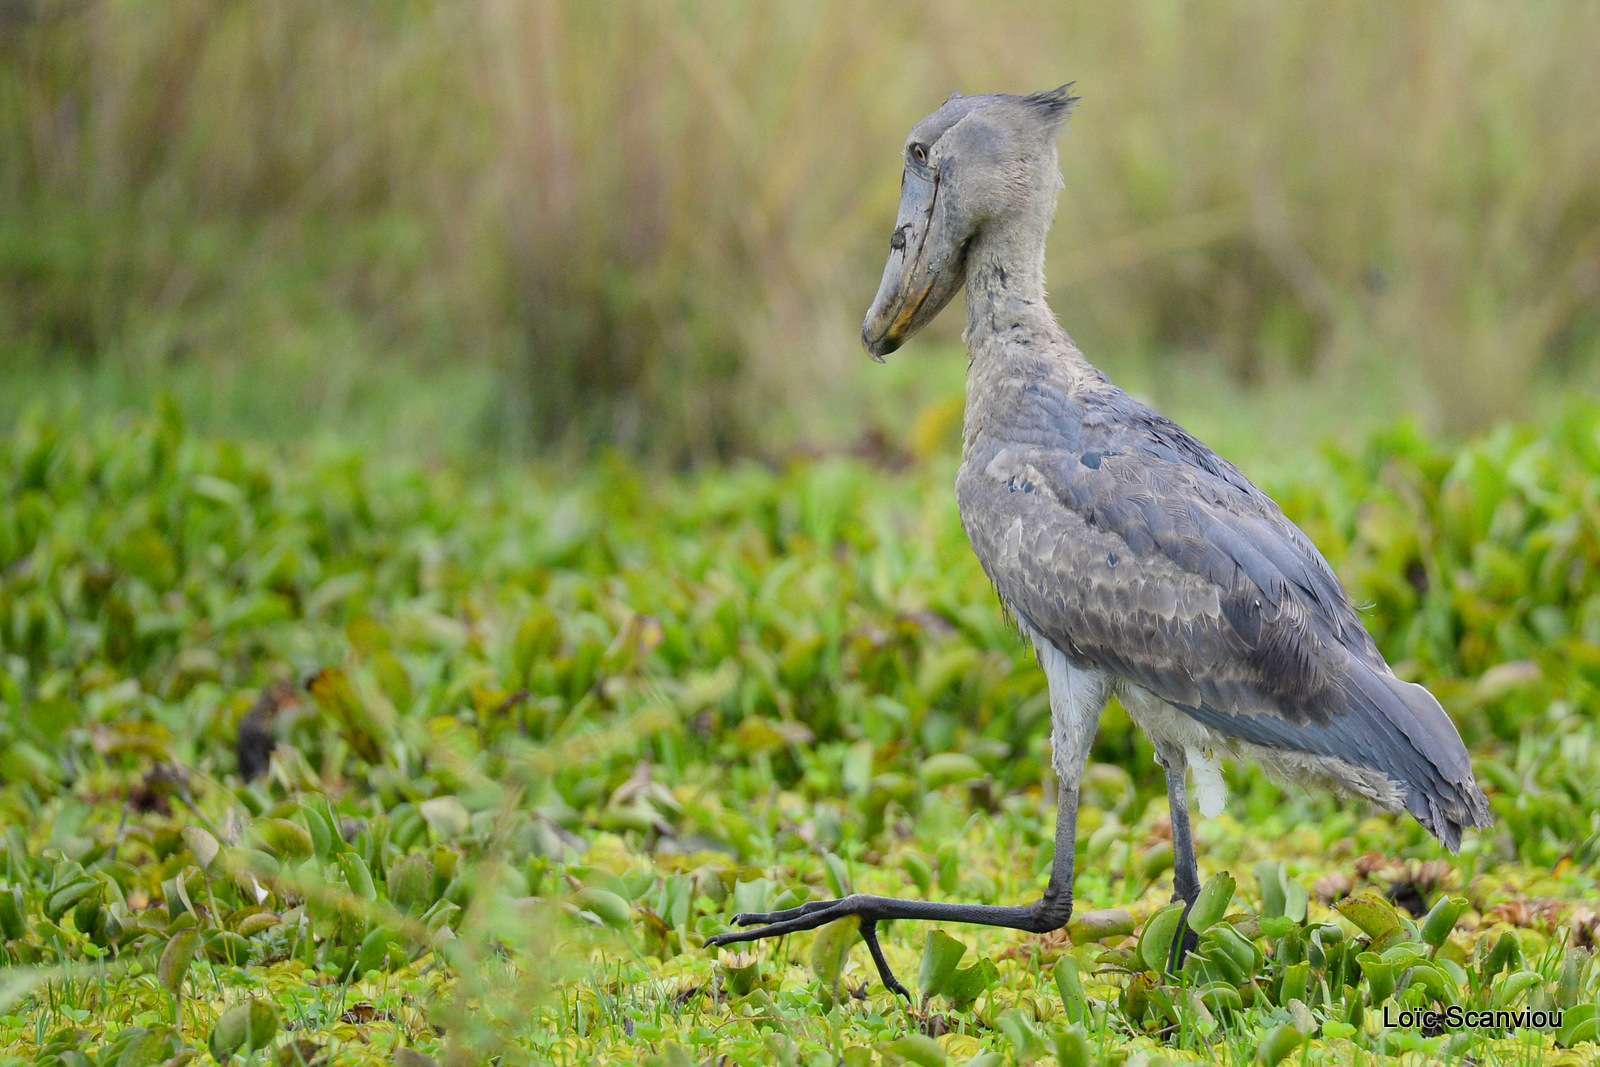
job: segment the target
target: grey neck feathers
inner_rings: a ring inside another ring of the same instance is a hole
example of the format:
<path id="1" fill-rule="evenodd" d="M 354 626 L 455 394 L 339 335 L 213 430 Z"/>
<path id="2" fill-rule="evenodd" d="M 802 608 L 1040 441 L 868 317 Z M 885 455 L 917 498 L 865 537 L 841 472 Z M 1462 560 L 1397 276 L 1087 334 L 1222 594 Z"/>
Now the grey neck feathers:
<path id="1" fill-rule="evenodd" d="M 1045 236 L 1049 220 L 1041 226 L 1018 218 L 982 231 L 972 240 L 966 263 L 968 325 L 965 335 L 973 361 L 1059 354 L 1083 360 L 1057 321 L 1046 300 L 1044 272 Z"/>

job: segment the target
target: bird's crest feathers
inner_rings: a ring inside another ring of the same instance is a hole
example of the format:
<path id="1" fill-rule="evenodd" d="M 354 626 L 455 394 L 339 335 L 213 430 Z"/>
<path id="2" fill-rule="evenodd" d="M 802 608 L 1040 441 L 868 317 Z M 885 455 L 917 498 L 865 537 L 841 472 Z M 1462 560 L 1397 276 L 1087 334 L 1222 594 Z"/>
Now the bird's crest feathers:
<path id="1" fill-rule="evenodd" d="M 1022 101 L 1030 107 L 1043 118 L 1055 124 L 1063 122 L 1071 112 L 1074 106 L 1082 98 L 1072 95 L 1071 91 L 1075 83 L 1069 82 L 1055 89 L 1033 93 L 1022 97 Z"/>

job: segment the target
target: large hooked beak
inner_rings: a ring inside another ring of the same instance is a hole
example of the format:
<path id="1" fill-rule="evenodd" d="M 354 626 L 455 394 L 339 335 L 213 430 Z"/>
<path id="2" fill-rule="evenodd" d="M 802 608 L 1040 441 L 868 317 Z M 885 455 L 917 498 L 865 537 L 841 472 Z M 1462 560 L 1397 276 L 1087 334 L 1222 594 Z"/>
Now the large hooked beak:
<path id="1" fill-rule="evenodd" d="M 936 316 L 964 284 L 965 241 L 954 237 L 951 204 L 941 202 L 939 176 L 925 177 L 909 169 L 904 172 L 900 205 L 890 252 L 879 289 L 862 327 L 862 341 L 872 358 L 881 363 L 885 355 L 898 349 L 911 335 Z"/>

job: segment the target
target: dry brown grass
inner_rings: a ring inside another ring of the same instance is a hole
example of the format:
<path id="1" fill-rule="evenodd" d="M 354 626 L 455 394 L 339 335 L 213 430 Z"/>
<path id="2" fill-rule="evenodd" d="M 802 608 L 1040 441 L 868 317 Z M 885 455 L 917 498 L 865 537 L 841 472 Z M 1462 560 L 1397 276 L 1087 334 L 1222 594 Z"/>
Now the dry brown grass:
<path id="1" fill-rule="evenodd" d="M 466 362 L 496 369 L 496 434 L 592 442 L 704 460 L 787 441 L 856 401 L 856 325 L 873 286 L 897 188 L 897 148 L 907 128 L 951 91 L 1028 90 L 1076 78 L 1084 100 L 1062 143 L 1067 189 L 1051 252 L 1055 298 L 1075 336 L 1100 359 L 1151 379 L 1200 352 L 1248 384 L 1316 376 L 1352 389 L 1376 368 L 1424 385 L 1415 403 L 1456 429 L 1517 409 L 1534 377 L 1593 359 L 1600 347 L 1600 5 L 1276 3 L 1193 4 L 709 3 L 462 0 L 333 5 L 312 0 L 11 0 L 0 5 L 0 357 L 271 365 L 303 377 L 308 394 L 397 361 L 439 368 Z"/>

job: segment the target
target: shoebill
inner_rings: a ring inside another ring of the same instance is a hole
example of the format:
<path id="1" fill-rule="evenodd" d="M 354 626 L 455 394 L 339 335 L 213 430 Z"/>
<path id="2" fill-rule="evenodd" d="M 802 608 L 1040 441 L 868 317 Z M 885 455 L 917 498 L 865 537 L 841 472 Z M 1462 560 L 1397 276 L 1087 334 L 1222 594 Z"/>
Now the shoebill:
<path id="1" fill-rule="evenodd" d="M 1151 741 L 1166 780 L 1173 838 L 1175 899 L 1192 904 L 1200 891 L 1186 795 L 1186 772 L 1193 769 L 1201 812 L 1215 815 L 1226 798 L 1217 758 L 1249 759 L 1280 781 L 1321 784 L 1415 818 L 1453 852 L 1464 828 L 1490 826 L 1489 809 L 1454 724 L 1426 689 L 1397 679 L 1371 640 L 1333 570 L 1309 539 L 1243 474 L 1177 425 L 1129 397 L 1089 363 L 1060 326 L 1045 299 L 1043 255 L 1061 187 L 1055 134 L 1075 101 L 1068 87 L 1030 95 L 953 96 L 914 128 L 905 144 L 901 199 L 885 272 L 861 332 L 868 352 L 880 361 L 934 317 L 966 285 L 969 368 L 957 495 L 963 527 L 1003 606 L 1033 646 L 1048 681 L 1054 769 L 1058 780 L 1056 845 L 1049 883 L 1039 901 L 1009 907 L 854 895 L 770 913 L 736 915 L 740 930 L 710 938 L 717 945 L 789 934 L 854 915 L 884 983 L 904 995 L 877 942 L 876 923 L 899 918 L 982 924 L 1042 933 L 1064 927 L 1071 912 L 1078 787 L 1103 707 L 1113 692 Z"/>

